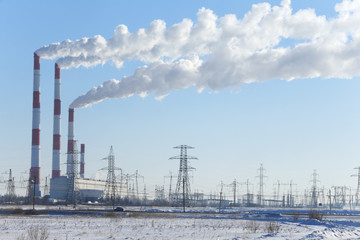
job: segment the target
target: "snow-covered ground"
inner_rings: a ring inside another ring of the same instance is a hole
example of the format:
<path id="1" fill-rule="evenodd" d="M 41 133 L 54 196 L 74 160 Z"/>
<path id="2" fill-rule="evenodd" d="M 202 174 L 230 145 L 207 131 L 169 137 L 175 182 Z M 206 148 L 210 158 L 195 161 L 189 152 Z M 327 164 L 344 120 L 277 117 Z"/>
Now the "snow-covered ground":
<path id="1" fill-rule="evenodd" d="M 208 213 L 208 210 L 200 213 L 158 213 L 158 209 L 152 209 L 154 213 L 129 213 L 117 215 L 109 214 L 105 216 L 93 215 L 38 215 L 34 216 L 14 215 L 0 215 L 0 239 L 26 239 L 29 233 L 43 232 L 50 239 L 176 239 L 261 239 L 265 238 L 274 239 L 360 239 L 360 217 L 354 216 L 327 216 L 321 221 L 310 219 L 306 216 L 296 216 L 282 215 L 273 210 L 266 210 L 250 212 L 241 211 L 224 214 Z M 272 234 L 271 227 L 275 230 Z"/>

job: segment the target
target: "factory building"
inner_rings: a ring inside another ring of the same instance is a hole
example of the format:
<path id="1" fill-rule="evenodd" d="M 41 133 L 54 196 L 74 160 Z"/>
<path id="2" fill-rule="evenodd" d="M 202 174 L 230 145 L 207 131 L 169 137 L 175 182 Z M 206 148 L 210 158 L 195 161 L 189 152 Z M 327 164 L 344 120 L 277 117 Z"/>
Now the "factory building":
<path id="1" fill-rule="evenodd" d="M 99 200 L 103 196 L 104 188 L 105 190 L 106 181 L 95 180 L 91 179 L 77 178 L 75 180 L 75 191 L 79 191 L 79 197 L 81 202 L 86 202 L 91 201 L 93 202 Z M 69 193 L 69 188 L 71 187 L 70 178 L 66 176 L 59 176 L 61 177 L 50 179 L 50 199 L 60 201 L 67 201 Z"/>

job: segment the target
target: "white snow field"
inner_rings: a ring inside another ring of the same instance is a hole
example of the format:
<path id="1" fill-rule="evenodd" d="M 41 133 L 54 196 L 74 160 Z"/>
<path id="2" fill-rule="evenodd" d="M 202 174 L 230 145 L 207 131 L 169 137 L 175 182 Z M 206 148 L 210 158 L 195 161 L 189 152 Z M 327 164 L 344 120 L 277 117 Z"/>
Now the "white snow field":
<path id="1" fill-rule="evenodd" d="M 105 215 L 29 215 L 0 214 L 0 240 L 17 239 L 21 240 L 32 239 L 145 239 L 244 239 L 360 239 L 360 216 L 341 215 L 325 216 L 321 221 L 310 219 L 306 216 L 298 216 L 284 215 L 264 210 L 260 212 L 233 212 L 222 214 L 205 212 L 195 213 L 181 213 L 177 212 L 169 213 L 160 212 L 140 213 L 133 212 L 116 214 L 112 213 Z M 38 238 L 29 238 L 34 235 L 38 234 Z"/>

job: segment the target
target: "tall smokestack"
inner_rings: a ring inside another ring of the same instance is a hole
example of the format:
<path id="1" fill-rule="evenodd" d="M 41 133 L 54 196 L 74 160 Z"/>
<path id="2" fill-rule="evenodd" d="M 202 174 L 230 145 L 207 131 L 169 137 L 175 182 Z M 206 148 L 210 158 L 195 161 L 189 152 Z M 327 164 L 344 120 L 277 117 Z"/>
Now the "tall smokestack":
<path id="1" fill-rule="evenodd" d="M 74 148 L 74 110 L 73 108 L 69 108 L 69 112 L 68 127 L 68 138 L 67 157 L 67 174 L 68 176 L 71 172 L 72 174 L 72 167 Z"/>
<path id="2" fill-rule="evenodd" d="M 81 144 L 81 149 L 80 164 L 80 177 L 83 178 L 84 178 L 85 166 L 85 144 Z"/>
<path id="3" fill-rule="evenodd" d="M 56 178 L 60 176 L 60 158 L 61 138 L 61 130 L 60 132 L 61 126 L 60 128 L 61 120 L 61 92 L 60 69 L 56 63 L 55 65 L 55 76 L 54 97 L 54 112 L 53 133 L 53 148 L 52 169 L 52 178 Z"/>
<path id="4" fill-rule="evenodd" d="M 33 87 L 33 107 L 32 130 L 32 141 L 31 158 L 30 179 L 35 181 L 35 184 L 31 186 L 35 186 L 35 196 L 40 196 L 41 194 L 39 186 L 40 182 L 40 166 L 39 168 L 40 160 L 40 57 L 34 52 L 34 64 Z"/>

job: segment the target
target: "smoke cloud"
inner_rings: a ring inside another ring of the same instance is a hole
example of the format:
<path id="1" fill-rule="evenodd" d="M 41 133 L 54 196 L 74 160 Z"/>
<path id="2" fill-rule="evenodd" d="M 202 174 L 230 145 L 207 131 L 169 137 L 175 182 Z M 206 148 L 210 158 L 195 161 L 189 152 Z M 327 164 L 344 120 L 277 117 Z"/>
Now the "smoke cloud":
<path id="1" fill-rule="evenodd" d="M 259 82 L 275 79 L 289 80 L 305 78 L 350 78 L 360 75 L 360 0 L 346 0 L 335 5 L 336 16 L 331 19 L 317 15 L 313 9 L 305 9 L 293 12 L 290 1 L 283 0 L 279 6 L 272 6 L 268 3 L 255 4 L 250 11 L 241 18 L 231 13 L 219 18 L 213 11 L 203 8 L 198 11 L 196 24 L 188 18 L 167 28 L 163 20 L 154 20 L 147 29 L 140 29 L 135 33 L 130 33 L 125 25 L 119 25 L 111 38 L 107 40 L 98 35 L 92 38 L 84 38 L 74 42 L 68 40 L 42 47 L 36 52 L 43 58 L 59 58 L 57 62 L 61 68 L 66 68 L 83 66 L 88 67 L 112 61 L 119 68 L 126 60 L 139 60 L 148 65 L 137 68 L 132 76 L 124 77 L 120 80 L 110 80 L 84 94 L 73 102 L 72 107 L 85 107 L 108 98 L 123 98 L 136 94 L 144 96 L 154 91 L 159 99 L 174 89 L 181 89 L 194 86 L 200 91 L 206 87 L 215 91 L 227 88 L 237 88 L 245 83 Z"/>

